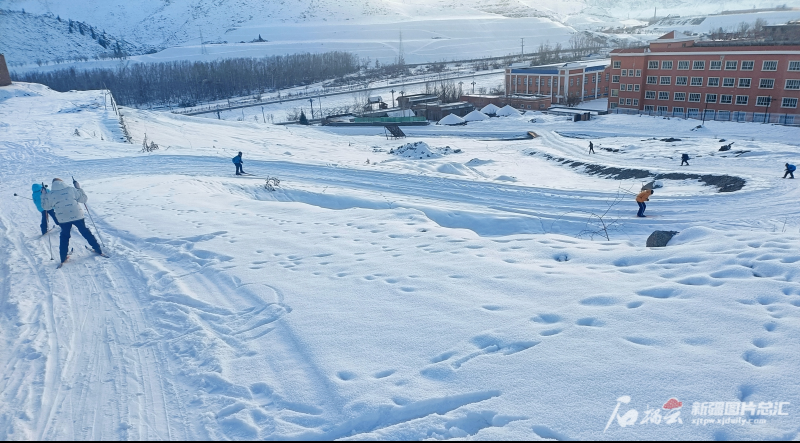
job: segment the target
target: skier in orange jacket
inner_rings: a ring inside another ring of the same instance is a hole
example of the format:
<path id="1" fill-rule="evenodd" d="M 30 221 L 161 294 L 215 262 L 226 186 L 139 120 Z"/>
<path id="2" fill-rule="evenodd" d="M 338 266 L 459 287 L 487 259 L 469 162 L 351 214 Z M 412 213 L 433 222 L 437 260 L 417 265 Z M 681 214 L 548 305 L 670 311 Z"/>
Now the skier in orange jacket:
<path id="1" fill-rule="evenodd" d="M 646 208 L 645 201 L 649 201 L 649 197 L 655 192 L 651 189 L 646 189 L 639 193 L 636 198 L 637 203 L 639 206 L 639 210 L 636 217 L 645 217 L 644 212 Z"/>

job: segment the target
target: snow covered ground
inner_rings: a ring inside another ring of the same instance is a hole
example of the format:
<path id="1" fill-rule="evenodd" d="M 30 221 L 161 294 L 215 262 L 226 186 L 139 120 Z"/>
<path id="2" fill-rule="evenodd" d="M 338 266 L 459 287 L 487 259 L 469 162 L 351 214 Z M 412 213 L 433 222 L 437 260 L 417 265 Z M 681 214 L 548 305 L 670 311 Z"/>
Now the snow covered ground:
<path id="1" fill-rule="evenodd" d="M 612 115 L 574 124 L 563 117 L 533 113 L 454 126 L 408 127 L 406 141 L 386 140 L 381 128 L 320 128 L 218 120 L 127 109 L 122 112 L 135 144 L 125 144 L 117 119 L 99 91 L 56 93 L 38 85 L 18 84 L 0 89 L 0 283 L 0 439 L 727 439 L 798 439 L 800 394 L 797 382 L 800 329 L 799 219 L 797 181 L 781 179 L 783 162 L 797 162 L 798 129 L 760 124 L 710 122 L 695 131 L 698 121 Z M 73 231 L 74 258 L 60 271 L 50 259 L 48 241 L 58 242 L 58 229 L 40 239 L 36 209 L 26 198 L 32 183 L 75 176 L 89 195 L 88 206 L 111 258 L 90 257 Z M 560 162 L 557 158 L 605 167 L 734 176 L 748 180 L 743 190 L 723 194 L 694 180 L 665 180 L 648 203 L 647 218 L 637 220 L 632 195 L 646 179 L 612 180 Z M 402 144 L 417 141 L 454 152 L 419 161 L 388 153 Z M 645 249 L 644 240 L 655 229 L 680 231 L 667 248 Z M 611 204 L 609 241 L 599 236 L 595 218 Z M 244 169 L 255 177 L 234 177 L 231 156 L 244 151 Z M 139 153 L 144 136 L 161 146 L 152 154 Z M 265 176 L 280 177 L 280 187 L 272 193 L 263 186 Z M 721 138 L 735 142 L 731 151 L 718 153 Z M 692 155 L 691 167 L 678 167 L 682 152 Z M 532 130 L 537 139 L 516 140 Z M 591 139 L 598 154 L 585 153 Z"/>

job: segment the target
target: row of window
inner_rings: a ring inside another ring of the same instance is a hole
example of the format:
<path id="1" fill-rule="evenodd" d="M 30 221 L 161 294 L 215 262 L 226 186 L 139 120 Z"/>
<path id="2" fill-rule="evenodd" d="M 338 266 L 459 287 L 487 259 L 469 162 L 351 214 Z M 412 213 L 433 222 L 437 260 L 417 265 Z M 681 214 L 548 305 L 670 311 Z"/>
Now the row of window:
<path id="1" fill-rule="evenodd" d="M 750 88 L 752 83 L 752 78 L 739 78 L 738 83 L 736 78 L 707 77 L 705 86 L 712 87 L 719 87 L 717 86 L 727 87 Z M 699 87 L 704 86 L 703 81 L 705 77 L 697 77 L 677 76 L 675 79 L 675 85 L 682 86 L 695 86 Z M 672 76 L 647 76 L 646 80 L 646 84 L 651 85 L 672 85 Z M 775 85 L 775 79 L 762 78 L 758 80 L 759 89 L 773 89 Z M 784 89 L 789 90 L 800 90 L 800 79 L 786 79 L 784 85 Z M 612 76 L 612 83 L 619 83 L 620 79 L 618 76 Z M 627 89 L 621 86 L 622 91 Z"/>
<path id="2" fill-rule="evenodd" d="M 755 61 L 721 60 L 711 60 L 708 64 L 708 70 L 715 70 L 733 70 L 750 71 L 754 70 Z M 705 70 L 707 65 L 705 60 L 684 60 L 677 63 L 677 70 Z M 673 61 L 669 60 L 650 60 L 648 63 L 648 69 L 652 69 L 673 70 Z M 778 71 L 778 60 L 762 61 L 761 71 Z M 800 71 L 800 61 L 789 61 L 787 71 Z M 633 69 L 626 69 L 621 72 L 621 75 L 625 76 L 627 71 L 627 76 L 633 76 Z M 613 61 L 613 69 L 621 69 L 621 61 Z M 636 77 L 641 76 L 641 70 L 636 70 Z"/>
<path id="3" fill-rule="evenodd" d="M 718 98 L 720 104 L 734 104 L 734 95 L 707 93 L 705 96 L 705 103 L 717 103 Z M 670 100 L 669 92 L 665 91 L 645 91 L 645 99 L 657 100 Z M 757 96 L 755 106 L 761 106 L 766 107 L 770 105 L 773 100 L 771 96 Z M 785 97 L 781 101 L 781 108 L 796 108 L 798 99 Z M 735 95 L 735 105 L 748 105 L 749 101 L 749 96 L 745 95 Z M 687 92 L 673 92 L 673 101 L 687 101 Z M 688 93 L 688 102 L 701 102 L 702 93 Z"/>
<path id="4" fill-rule="evenodd" d="M 516 80 L 516 84 L 533 85 L 539 85 L 540 77 L 530 78 L 521 76 L 517 76 Z M 591 78 L 591 83 L 599 82 L 599 79 L 595 79 L 595 75 L 591 74 L 587 74 L 584 78 L 584 84 L 588 84 Z M 569 85 L 573 86 L 581 81 L 575 81 L 576 79 L 571 77 L 569 80 Z M 547 86 L 551 86 L 552 78 L 547 78 Z M 541 85 L 544 86 L 545 84 L 545 79 L 541 77 Z M 610 80 L 609 79 L 609 74 L 606 74 L 606 81 Z"/>

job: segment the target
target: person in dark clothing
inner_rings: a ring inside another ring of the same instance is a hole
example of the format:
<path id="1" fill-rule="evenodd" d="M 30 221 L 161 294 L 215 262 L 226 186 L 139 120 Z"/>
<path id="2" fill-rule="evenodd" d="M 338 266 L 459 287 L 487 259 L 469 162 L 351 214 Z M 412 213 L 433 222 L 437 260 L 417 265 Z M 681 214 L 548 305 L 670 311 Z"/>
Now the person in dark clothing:
<path id="1" fill-rule="evenodd" d="M 591 140 L 589 143 L 589 154 L 591 154 L 595 153 L 593 146 L 593 144 Z"/>
<path id="2" fill-rule="evenodd" d="M 41 214 L 41 222 L 40 226 L 42 234 L 43 235 L 47 233 L 49 227 L 48 224 L 48 217 L 52 217 L 55 224 L 57 225 L 59 224 L 53 209 L 46 211 L 42 208 L 41 202 L 41 198 L 42 190 L 43 188 L 45 193 L 49 192 L 46 188 L 46 186 L 43 187 L 42 185 L 37 183 L 32 185 L 32 199 L 36 205 L 37 209 Z"/>
<path id="3" fill-rule="evenodd" d="M 793 173 L 796 169 L 796 166 L 791 164 L 786 163 L 785 166 L 785 173 L 783 177 L 784 178 L 786 178 L 788 174 L 792 180 L 793 179 L 794 179 Z"/>
<path id="4" fill-rule="evenodd" d="M 242 167 L 243 163 L 242 156 L 242 152 L 238 152 L 238 155 L 233 158 L 232 160 L 236 167 L 236 175 L 241 175 L 245 174 Z"/>
<path id="5" fill-rule="evenodd" d="M 684 153 L 681 158 L 682 162 L 681 161 L 681 166 L 685 165 L 689 166 L 688 159 L 689 161 L 689 155 Z"/>
<path id="6" fill-rule="evenodd" d="M 102 255 L 102 251 L 96 238 L 86 226 L 84 220 L 84 214 L 80 204 L 86 204 L 87 196 L 78 183 L 73 181 L 75 187 L 70 187 L 59 178 L 55 178 L 52 183 L 52 192 L 48 193 L 41 192 L 42 207 L 46 210 L 54 209 L 60 220 L 60 252 L 61 264 L 67 260 L 72 225 L 76 227 L 80 233 L 87 241 L 96 253 Z"/>

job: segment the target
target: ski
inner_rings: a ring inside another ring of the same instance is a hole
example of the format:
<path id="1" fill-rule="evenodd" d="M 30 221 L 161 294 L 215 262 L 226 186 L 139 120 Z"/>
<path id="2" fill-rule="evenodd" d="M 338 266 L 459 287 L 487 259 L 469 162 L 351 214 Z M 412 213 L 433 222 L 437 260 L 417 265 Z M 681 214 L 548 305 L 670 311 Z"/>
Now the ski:
<path id="1" fill-rule="evenodd" d="M 94 249 L 86 245 L 84 245 L 86 249 L 92 252 L 97 255 L 101 256 L 102 257 L 109 258 L 109 256 L 105 253 L 99 253 Z"/>
<path id="2" fill-rule="evenodd" d="M 65 260 L 60 263 L 57 267 L 57 269 L 61 269 L 63 266 L 69 259 L 71 255 L 74 251 L 74 248 L 71 248 L 67 255 Z"/>

